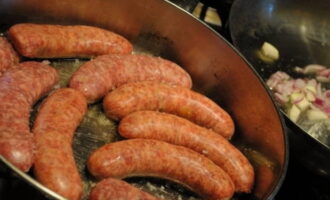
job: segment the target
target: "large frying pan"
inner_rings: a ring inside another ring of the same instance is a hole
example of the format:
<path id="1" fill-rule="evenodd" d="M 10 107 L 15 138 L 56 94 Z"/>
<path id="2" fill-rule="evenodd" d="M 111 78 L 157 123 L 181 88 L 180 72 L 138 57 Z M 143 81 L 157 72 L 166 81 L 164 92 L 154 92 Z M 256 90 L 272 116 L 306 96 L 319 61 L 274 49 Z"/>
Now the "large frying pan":
<path id="1" fill-rule="evenodd" d="M 44 0 L 0 0 L 0 27 L 3 32 L 14 23 L 25 22 L 67 24 L 84 24 L 102 27 L 114 31 L 127 37 L 134 45 L 136 52 L 149 53 L 175 61 L 185 68 L 191 74 L 194 85 L 194 89 L 212 98 L 231 114 L 235 122 L 236 132 L 232 142 L 244 151 L 255 167 L 256 175 L 255 185 L 252 195 L 259 199 L 272 199 L 278 190 L 284 178 L 288 161 L 288 144 L 281 117 L 267 89 L 255 72 L 233 47 L 218 34 L 207 27 L 187 13 L 168 2 L 160 0 L 141 0 L 137 1 L 123 0 L 119 1 L 113 0 L 64 0 L 60 1 Z M 73 145 L 76 159 L 81 175 L 85 181 L 85 200 L 92 182 L 85 167 L 85 161 L 92 150 L 105 143 L 114 141 L 118 139 L 115 129 L 115 123 L 109 121 L 108 134 L 104 134 L 102 124 L 97 123 L 98 118 L 103 116 L 97 105 L 89 106 L 89 109 L 98 111 L 99 116 L 87 115 L 82 125 L 78 128 Z M 62 198 L 46 189 L 33 179 L 33 173 L 25 174 L 17 169 L 0 156 L 3 171 L 8 173 L 13 172 L 44 193 L 50 198 Z M 68 60 L 51 60 L 52 64 L 61 70 L 66 67 L 71 67 L 72 61 Z M 128 180 L 142 187 L 146 184 L 144 179 Z M 169 194 L 174 194 L 171 199 L 177 199 L 177 191 L 169 190 Z M 155 181 L 158 185 L 162 186 L 167 183 Z M 245 198 L 238 195 L 238 199 Z M 100 129 L 103 134 L 99 134 Z"/>
<path id="2" fill-rule="evenodd" d="M 279 70 L 286 72 L 293 76 L 298 75 L 293 72 L 294 67 L 298 66 L 302 67 L 308 64 L 318 64 L 330 66 L 330 18 L 329 13 L 330 5 L 328 1 L 316 0 L 317 1 L 303 0 L 236 0 L 231 8 L 230 21 L 230 29 L 232 38 L 234 44 L 239 50 L 250 62 L 264 80 L 267 80 L 271 74 Z M 330 147 L 327 146 L 315 139 L 293 122 L 282 112 L 289 130 L 290 148 L 294 157 L 302 164 L 317 174 L 328 177 L 330 177 Z M 280 56 L 278 60 L 270 63 L 262 61 L 257 52 L 265 41 L 271 43 L 279 50 Z"/>

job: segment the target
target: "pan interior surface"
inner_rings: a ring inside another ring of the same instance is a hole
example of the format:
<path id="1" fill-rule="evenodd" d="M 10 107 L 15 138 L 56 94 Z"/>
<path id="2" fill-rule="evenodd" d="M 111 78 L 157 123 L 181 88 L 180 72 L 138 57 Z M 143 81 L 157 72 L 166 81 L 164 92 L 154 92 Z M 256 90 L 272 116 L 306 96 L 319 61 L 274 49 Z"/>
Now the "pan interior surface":
<path id="1" fill-rule="evenodd" d="M 267 90 L 255 72 L 239 54 L 220 36 L 188 14 L 165 1 L 149 0 L 131 1 L 127 0 L 117 1 L 108 1 L 96 0 L 92 2 L 87 0 L 55 1 L 39 1 L 35 0 L 23 1 L 14 0 L 10 1 L 0 0 L 0 28 L 3 33 L 13 24 L 24 22 L 59 24 L 82 24 L 96 26 L 111 30 L 128 38 L 134 45 L 134 53 L 144 53 L 162 57 L 174 61 L 183 67 L 191 76 L 193 80 L 193 89 L 211 98 L 227 111 L 234 119 L 236 131 L 232 142 L 245 153 L 255 168 L 256 176 L 254 189 L 251 195 L 236 195 L 234 199 L 271 199 L 279 188 L 285 175 L 288 160 L 287 141 L 282 120 Z M 76 132 L 73 146 L 76 160 L 79 170 L 84 181 L 84 199 L 87 199 L 90 188 L 95 184 L 95 180 L 88 173 L 86 169 L 86 160 L 91 152 L 104 144 L 123 139 L 118 136 L 116 130 L 117 122 L 110 121 L 104 116 L 100 102 L 89 106 L 88 112 Z M 156 195 L 165 197 L 169 199 L 201 199 L 193 193 L 171 182 L 147 178 L 134 178 L 127 181 Z M 61 87 L 65 86 L 71 74 L 85 61 L 75 59 L 57 60 L 50 60 L 52 66 L 59 70 L 61 77 Z M 52 197 L 39 186 L 35 186 Z M 39 107 L 37 103 L 34 112 Z M 33 112 L 31 120 L 33 122 Z"/>

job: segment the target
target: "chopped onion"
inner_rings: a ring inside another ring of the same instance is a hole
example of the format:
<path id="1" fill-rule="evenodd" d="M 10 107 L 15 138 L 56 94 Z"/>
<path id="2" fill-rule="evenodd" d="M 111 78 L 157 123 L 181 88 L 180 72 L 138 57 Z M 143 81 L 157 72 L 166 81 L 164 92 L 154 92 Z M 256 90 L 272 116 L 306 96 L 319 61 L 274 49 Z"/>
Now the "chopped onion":
<path id="1" fill-rule="evenodd" d="M 313 91 L 309 90 L 305 90 L 305 95 L 307 100 L 311 102 L 315 101 L 316 97 L 316 95 Z"/>
<path id="2" fill-rule="evenodd" d="M 297 72 L 305 74 L 315 74 L 316 78 L 319 82 L 326 82 L 326 83 L 330 82 L 330 69 L 328 69 L 324 66 L 316 64 L 311 64 L 309 65 L 308 65 L 303 68 L 296 67 L 295 70 Z"/>
<path id="3" fill-rule="evenodd" d="M 323 110 L 329 117 L 330 114 L 330 107 L 324 107 Z"/>
<path id="4" fill-rule="evenodd" d="M 312 121 L 323 120 L 328 118 L 327 114 L 326 114 L 320 110 L 316 109 L 310 109 L 312 110 L 308 110 L 306 114 L 306 115 L 308 119 L 308 120 Z"/>
<path id="5" fill-rule="evenodd" d="M 328 77 L 330 76 L 330 69 L 324 69 L 322 70 L 317 73 L 319 76 Z"/>
<path id="6" fill-rule="evenodd" d="M 276 100 L 284 107 L 288 115 L 292 121 L 296 122 L 303 111 L 306 111 L 307 118 L 313 120 L 328 118 L 330 121 L 330 90 L 324 90 L 322 87 L 322 82 L 330 82 L 330 69 L 328 69 L 324 66 L 315 64 L 307 65 L 307 66 L 303 68 L 296 67 L 296 71 L 306 74 L 315 74 L 316 78 L 308 79 L 307 78 L 303 79 L 302 78 L 294 79 L 284 72 L 280 71 L 273 74 L 267 81 L 267 83 L 271 88 L 274 92 Z"/>
<path id="7" fill-rule="evenodd" d="M 324 97 L 325 97 L 329 99 L 330 99 L 330 90 L 326 90 L 324 93 Z"/>
<path id="8" fill-rule="evenodd" d="M 309 85 L 307 84 L 305 88 L 303 90 L 307 99 L 311 102 L 315 101 L 316 97 L 316 87 L 311 85 Z"/>
<path id="9" fill-rule="evenodd" d="M 324 100 L 320 98 L 316 98 L 314 102 L 312 103 L 315 105 L 320 107 L 324 106 Z"/>
<path id="10" fill-rule="evenodd" d="M 288 96 L 283 96 L 282 94 L 278 93 L 274 93 L 275 97 L 275 98 L 280 104 L 284 104 L 288 102 L 289 100 Z"/>
<path id="11" fill-rule="evenodd" d="M 294 104 L 296 104 L 302 101 L 303 100 L 305 95 L 303 93 L 299 92 L 295 92 L 291 94 L 290 97 L 290 101 Z"/>
<path id="12" fill-rule="evenodd" d="M 282 82 L 290 79 L 290 76 L 284 72 L 279 71 L 275 73 L 267 80 L 267 85 L 272 89 L 274 87 L 278 84 Z"/>
<path id="13" fill-rule="evenodd" d="M 300 73 L 304 73 L 304 69 L 300 67 L 297 66 L 293 69 L 297 72 Z"/>
<path id="14" fill-rule="evenodd" d="M 296 103 L 297 107 L 302 111 L 305 111 L 308 107 L 309 109 L 309 107 L 311 104 L 312 103 L 305 98 L 303 98 L 300 102 Z"/>
<path id="15" fill-rule="evenodd" d="M 294 88 L 298 89 L 302 89 L 306 86 L 306 82 L 302 79 L 295 79 L 297 80 L 293 82 L 293 84 Z"/>
<path id="16" fill-rule="evenodd" d="M 323 92 L 322 93 L 322 89 L 321 84 L 318 83 L 316 86 L 316 92 L 317 90 L 316 94 L 319 96 L 321 96 Z"/>
<path id="17" fill-rule="evenodd" d="M 321 65 L 315 64 L 311 64 L 306 66 L 305 65 L 303 72 L 303 73 L 308 74 L 313 74 L 325 69 L 326 69 L 326 67 Z"/>
<path id="18" fill-rule="evenodd" d="M 294 122 L 295 122 L 297 121 L 299 117 L 301 112 L 299 108 L 295 105 L 292 105 L 288 112 L 288 115 L 290 119 Z"/>
<path id="19" fill-rule="evenodd" d="M 315 79 L 309 79 L 307 82 L 307 86 L 309 86 L 316 87 L 318 83 L 317 82 Z"/>
<path id="20" fill-rule="evenodd" d="M 328 77 L 321 76 L 317 76 L 316 79 L 317 80 L 320 82 L 325 83 L 329 83 L 330 82 L 330 78 Z"/>
<path id="21" fill-rule="evenodd" d="M 310 85 L 308 84 L 303 88 L 305 92 L 310 92 L 316 95 L 316 85 Z"/>

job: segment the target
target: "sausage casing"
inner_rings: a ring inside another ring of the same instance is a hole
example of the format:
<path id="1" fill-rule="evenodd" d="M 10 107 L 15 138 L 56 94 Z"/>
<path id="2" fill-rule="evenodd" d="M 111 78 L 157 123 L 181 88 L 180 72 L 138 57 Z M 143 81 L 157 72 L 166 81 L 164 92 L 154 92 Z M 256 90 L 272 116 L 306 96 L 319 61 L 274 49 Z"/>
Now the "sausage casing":
<path id="1" fill-rule="evenodd" d="M 252 188 L 254 180 L 254 171 L 252 166 L 246 157 L 234 146 L 227 140 L 220 135 L 208 129 L 199 126 L 183 118 L 170 114 L 151 111 L 139 111 L 128 115 L 121 120 L 118 129 L 120 135 L 126 138 L 139 138 L 161 140 L 173 144 L 187 147 L 207 157 L 227 172 L 235 184 L 235 190 L 238 192 L 250 192 Z"/>
<path id="2" fill-rule="evenodd" d="M 27 172 L 33 163 L 33 149 L 34 147 L 32 135 L 30 132 L 29 123 L 30 111 L 33 104 L 40 98 L 50 91 L 58 81 L 58 75 L 55 69 L 45 64 L 31 61 L 21 63 L 16 67 L 10 69 L 4 73 L 2 77 L 0 77 L 0 154 L 7 159 L 17 167 L 23 171 Z"/>
<path id="3" fill-rule="evenodd" d="M 37 24 L 23 23 L 14 25 L 9 29 L 8 34 L 16 49 L 21 55 L 31 58 L 56 58 L 79 57 L 91 57 L 99 55 L 112 54 L 124 54 L 131 53 L 132 49 L 131 43 L 123 37 L 110 31 L 95 27 L 82 25 L 67 26 L 59 25 Z"/>
<path id="4" fill-rule="evenodd" d="M 70 87 L 79 90 L 87 97 L 88 101 L 92 102 L 106 95 L 109 91 L 114 89 L 121 85 L 129 82 L 144 81 L 148 80 L 151 81 L 155 81 L 190 88 L 192 87 L 192 81 L 190 75 L 179 66 L 171 61 L 163 59 L 159 57 L 154 57 L 146 55 L 103 55 L 105 56 L 100 56 L 95 59 L 84 64 L 74 73 L 70 81 Z"/>
<path id="5" fill-rule="evenodd" d="M 133 112 L 141 110 L 152 110 L 161 111 L 177 115 L 187 119 L 199 125 L 213 130 L 228 139 L 234 134 L 234 125 L 233 121 L 227 112 L 225 111 L 214 102 L 205 96 L 186 88 L 168 85 L 160 83 L 146 81 L 144 82 L 128 83 L 111 92 L 104 98 L 103 105 L 106 114 L 109 118 L 117 120 Z"/>
<path id="6" fill-rule="evenodd" d="M 202 155 L 185 147 L 174 145 L 161 141 L 145 139 L 131 139 L 105 145 L 92 153 L 88 160 L 87 165 L 91 174 L 98 178 L 105 178 L 109 177 L 120 178 L 139 175 L 146 176 L 155 176 L 173 180 L 182 183 L 205 198 L 215 200 L 224 199 L 228 199 L 234 194 L 234 184 L 228 175 L 219 167 Z"/>
<path id="7" fill-rule="evenodd" d="M 79 200 L 82 194 L 82 183 L 74 160 L 72 148 L 72 139 L 76 128 L 77 128 L 85 113 L 87 108 L 87 103 L 85 97 L 80 92 L 70 88 L 63 88 L 55 91 L 44 101 L 37 115 L 33 128 L 33 132 L 35 136 L 36 147 L 34 169 L 34 173 L 38 181 L 47 187 L 67 198 L 71 200 Z"/>
<path id="8" fill-rule="evenodd" d="M 103 180 L 96 184 L 96 186 L 92 188 L 89 198 L 89 200 L 158 200 L 158 198 L 154 197 L 151 195 L 121 180 L 112 178 L 107 178 Z"/>
<path id="9" fill-rule="evenodd" d="M 17 65 L 19 61 L 19 57 L 17 53 L 15 51 L 12 46 L 5 37 L 0 37 L 0 75 L 4 72 L 11 67 L 16 66 L 18 66 Z"/>

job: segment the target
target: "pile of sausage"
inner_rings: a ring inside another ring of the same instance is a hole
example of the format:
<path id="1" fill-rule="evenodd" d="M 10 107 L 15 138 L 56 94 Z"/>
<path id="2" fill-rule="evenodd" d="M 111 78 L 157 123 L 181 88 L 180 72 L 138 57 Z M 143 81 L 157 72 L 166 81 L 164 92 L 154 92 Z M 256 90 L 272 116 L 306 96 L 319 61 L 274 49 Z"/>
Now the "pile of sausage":
<path id="1" fill-rule="evenodd" d="M 103 100 L 104 113 L 110 119 L 119 121 L 118 131 L 120 135 L 127 139 L 105 145 L 91 153 L 86 166 L 92 175 L 101 181 L 91 190 L 90 200 L 111 199 L 158 199 L 119 179 L 132 176 L 154 176 L 172 180 L 180 183 L 196 192 L 203 198 L 215 200 L 230 199 L 235 192 L 251 192 L 254 180 L 254 170 L 245 156 L 228 141 L 234 133 L 234 123 L 228 113 L 207 97 L 191 90 L 192 81 L 188 73 L 175 63 L 158 57 L 136 54 L 132 54 L 132 44 L 120 35 L 100 28 L 78 25 L 72 26 L 29 24 L 13 25 L 7 32 L 7 38 L 0 37 L 0 133 L 0 154 L 21 170 L 27 172 L 33 166 L 35 178 L 44 185 L 68 199 L 77 200 L 83 195 L 82 182 L 73 156 L 72 141 L 75 132 L 86 112 L 88 104 Z M 67 88 L 54 89 L 59 79 L 57 71 L 46 63 L 31 61 L 19 62 L 24 58 L 94 58 L 81 66 L 72 76 Z M 29 126 L 29 117 L 32 106 L 40 99 L 47 95 L 39 109 L 31 130 Z"/>

